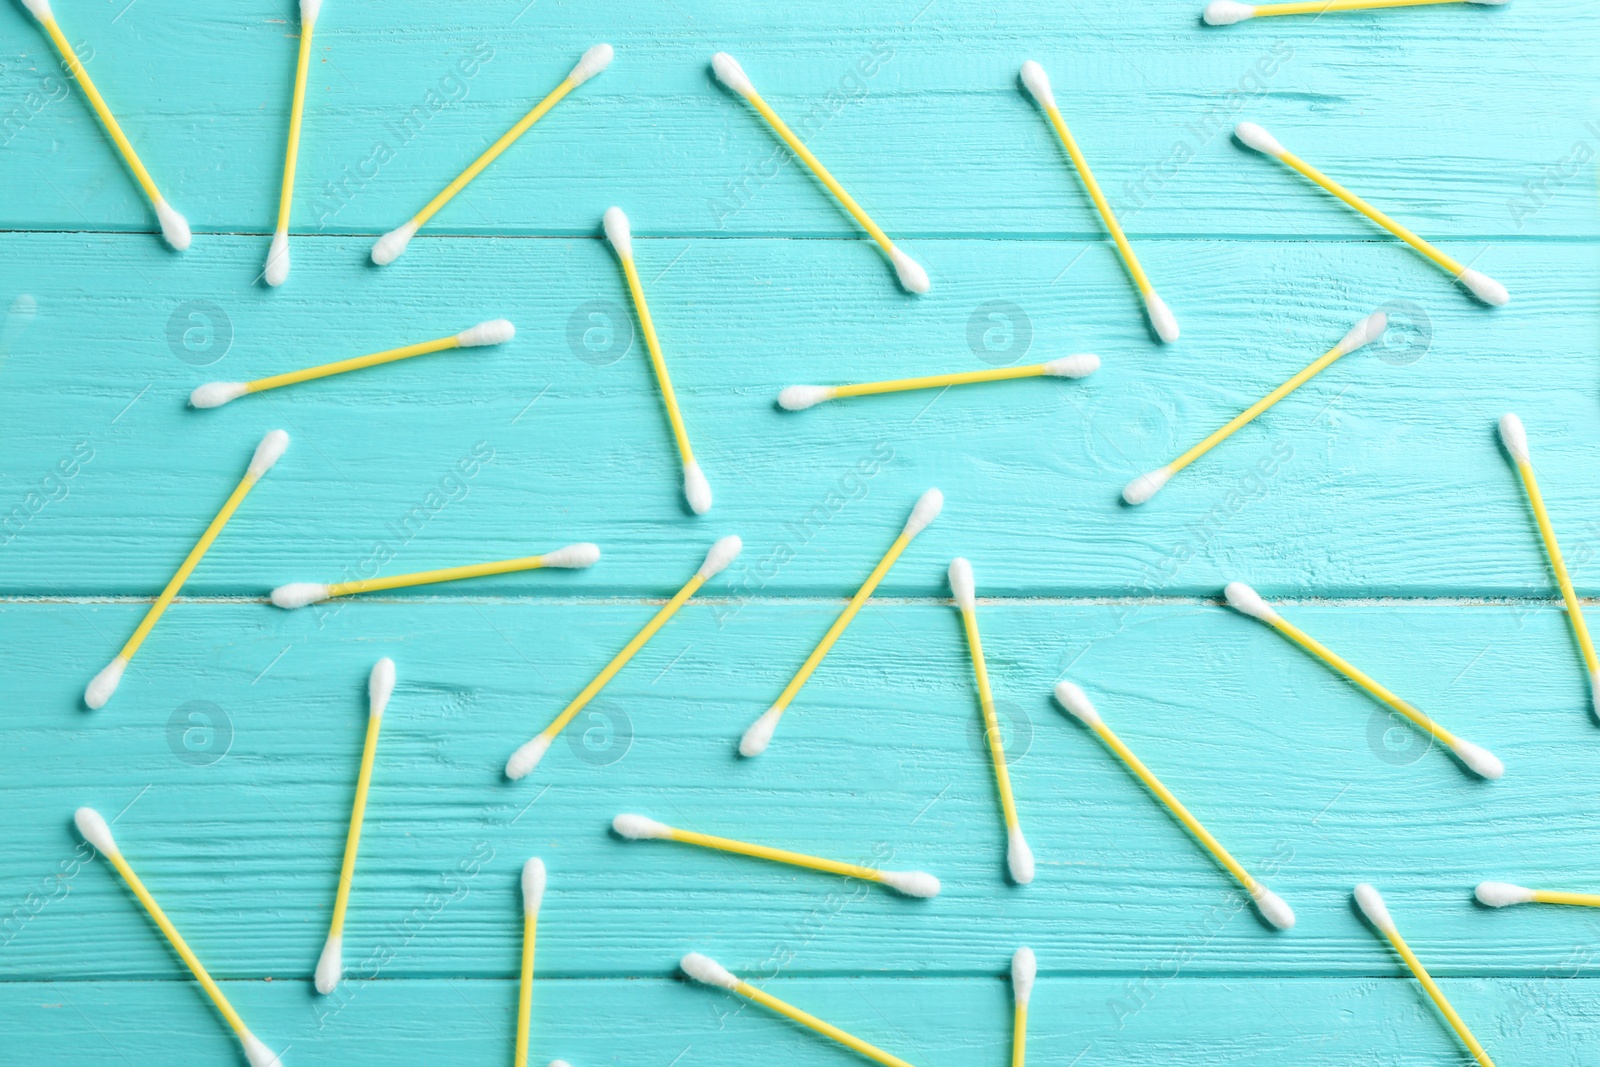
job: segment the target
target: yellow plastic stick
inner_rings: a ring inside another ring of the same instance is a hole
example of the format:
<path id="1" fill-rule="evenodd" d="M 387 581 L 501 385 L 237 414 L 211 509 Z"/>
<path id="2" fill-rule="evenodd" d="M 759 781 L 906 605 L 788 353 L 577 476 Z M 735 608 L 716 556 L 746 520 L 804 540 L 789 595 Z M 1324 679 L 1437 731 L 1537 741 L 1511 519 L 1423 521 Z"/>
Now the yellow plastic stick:
<path id="1" fill-rule="evenodd" d="M 357 579 L 330 584 L 310 583 L 292 583 L 273 589 L 271 599 L 276 606 L 288 609 L 299 608 L 335 597 L 425 585 L 542 568 L 582 569 L 590 566 L 600 558 L 600 548 L 590 543 L 577 543 L 541 555 L 369 579 Z"/>
<path id="2" fill-rule="evenodd" d="M 1142 504 L 1162 488 L 1172 476 L 1202 456 L 1344 355 L 1361 348 L 1383 334 L 1387 323 L 1384 312 L 1374 312 L 1351 330 L 1338 344 L 1228 422 L 1165 466 L 1137 477 L 1123 488 L 1123 498 L 1130 505 Z"/>
<path id="3" fill-rule="evenodd" d="M 943 504 L 943 495 L 936 487 L 926 491 L 919 499 L 902 531 L 769 709 L 750 726 L 742 737 L 739 750 L 747 758 L 765 752 L 779 720 L 790 703 L 914 537 L 936 518 Z"/>
<path id="4" fill-rule="evenodd" d="M 1573 906 L 1600 907 L 1600 894 L 1570 892 L 1532 889 L 1507 883 L 1487 881 L 1476 886 L 1475 895 L 1480 903 L 1496 908 L 1529 903 L 1542 903 Z"/>
<path id="5" fill-rule="evenodd" d="M 534 769 L 558 734 L 667 622 L 704 583 L 731 563 L 743 547 L 738 536 L 728 536 L 715 543 L 698 571 L 655 615 L 545 729 L 513 753 L 506 766 L 506 776 L 514 780 L 522 778 Z"/>
<path id="6" fill-rule="evenodd" d="M 778 404 L 787 410 L 802 410 L 832 399 L 945 387 L 976 383 L 1044 376 L 1080 378 L 1091 373 L 1101 365 L 1098 356 L 1088 353 L 1063 357 L 1041 364 L 978 371 L 962 372 L 876 382 L 830 386 L 790 386 L 780 392 Z"/>
<path id="7" fill-rule="evenodd" d="M 538 916 L 546 884 L 546 869 L 541 859 L 533 857 L 526 862 L 522 874 L 522 889 L 524 901 L 524 920 L 514 1063 L 515 1067 L 526 1067 L 529 1049 L 536 937 Z"/>
<path id="8" fill-rule="evenodd" d="M 296 67 L 296 77 L 293 91 L 276 228 L 263 275 L 268 284 L 275 287 L 287 280 L 290 266 L 288 236 L 310 58 L 315 23 L 320 9 L 321 0 L 300 0 L 301 25 Z"/>
<path id="9" fill-rule="evenodd" d="M 892 1055 L 767 993 L 737 978 L 715 961 L 698 953 L 690 953 L 679 962 L 686 974 L 698 981 L 726 989 L 782 1015 L 886 1067 L 912 1067 L 908 1062 Z"/>
<path id="10" fill-rule="evenodd" d="M 328 937 L 316 970 L 315 983 L 317 990 L 324 995 L 331 993 L 342 977 L 342 934 L 359 846 L 367 799 L 383 715 L 395 684 L 395 668 L 392 660 L 385 656 L 376 663 L 369 677 L 369 716 L 354 799 Z"/>
<path id="11" fill-rule="evenodd" d="M 1011 972 L 1014 1002 L 1012 1067 L 1025 1067 L 1028 1008 L 1037 971 L 1037 962 L 1034 954 L 1030 948 L 1022 947 L 1013 956 Z"/>
<path id="12" fill-rule="evenodd" d="M 1535 902 L 1564 905 L 1592 907 L 1600 907 L 1600 894 L 1539 890 L 1534 890 L 1534 898 Z"/>
<path id="13" fill-rule="evenodd" d="M 1299 2 L 1257 5 L 1238 3 L 1231 0 L 1220 0 L 1206 7 L 1204 19 L 1210 25 L 1227 25 L 1255 17 L 1264 17 L 1436 5 L 1454 3 L 1466 3 L 1482 5 L 1499 5 L 1506 0 L 1307 0 Z"/>

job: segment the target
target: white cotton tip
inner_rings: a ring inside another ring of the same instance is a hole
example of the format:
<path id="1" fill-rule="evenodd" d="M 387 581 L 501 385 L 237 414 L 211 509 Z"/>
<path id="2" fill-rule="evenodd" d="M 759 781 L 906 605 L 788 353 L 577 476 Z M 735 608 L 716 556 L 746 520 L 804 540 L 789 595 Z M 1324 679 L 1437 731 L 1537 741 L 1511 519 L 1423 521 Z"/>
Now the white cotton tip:
<path id="1" fill-rule="evenodd" d="M 1501 778 L 1505 770 L 1503 762 L 1486 749 L 1467 741 L 1457 738 L 1449 747 L 1465 766 L 1483 778 L 1494 780 Z"/>
<path id="2" fill-rule="evenodd" d="M 1031 994 L 1037 974 L 1037 964 L 1035 955 L 1029 947 L 1021 947 L 1014 954 L 1011 966 L 1011 977 L 1015 1004 L 1026 1007 L 1031 999 Z"/>
<path id="3" fill-rule="evenodd" d="M 1040 64 L 1032 60 L 1024 61 L 1021 70 L 1021 79 L 1025 86 L 1038 103 L 1044 108 L 1055 108 L 1056 104 L 1048 76 Z"/>
<path id="4" fill-rule="evenodd" d="M 118 849 L 106 820 L 94 809 L 87 807 L 81 807 L 74 812 L 74 822 L 81 836 L 100 852 L 107 855 L 118 854 Z"/>
<path id="5" fill-rule="evenodd" d="M 300 0 L 300 14 L 302 26 L 314 23 L 320 14 L 321 0 Z"/>
<path id="6" fill-rule="evenodd" d="M 551 1061 L 546 1067 L 572 1067 L 567 1061 L 557 1059 Z"/>
<path id="7" fill-rule="evenodd" d="M 1285 930 L 1293 927 L 1296 921 L 1294 913 L 1287 903 L 1272 891 L 1258 883 L 1250 895 L 1261 915 L 1276 928 Z"/>
<path id="8" fill-rule="evenodd" d="M 942 492 L 936 488 L 930 488 L 917 501 L 903 531 L 904 535 L 914 537 L 936 519 L 942 509 L 944 498 Z"/>
<path id="9" fill-rule="evenodd" d="M 1229 606 L 1240 612 L 1267 623 L 1273 623 L 1280 618 L 1279 614 L 1269 605 L 1250 587 L 1244 582 L 1231 582 L 1225 587 L 1224 596 Z"/>
<path id="10" fill-rule="evenodd" d="M 329 586 L 318 583 L 290 583 L 273 589 L 270 595 L 270 600 L 274 605 L 284 609 L 296 609 L 326 600 L 329 595 Z"/>
<path id="11" fill-rule="evenodd" d="M 588 49 L 567 76 L 575 88 L 606 69 L 614 59 L 614 49 L 610 44 L 602 43 Z"/>
<path id="12" fill-rule="evenodd" d="M 207 409 L 221 406 L 247 393 L 246 383 L 234 382 L 211 382 L 196 388 L 191 394 L 189 401 L 190 406 L 199 409 Z"/>
<path id="13" fill-rule="evenodd" d="M 601 552 L 598 546 L 591 543 L 575 543 L 542 555 L 543 566 L 549 568 L 583 569 L 591 566 L 599 560 Z"/>
<path id="14" fill-rule="evenodd" d="M 783 712 L 783 708 L 773 707 L 764 712 L 744 733 L 739 744 L 740 755 L 748 758 L 760 755 L 767 749 Z"/>
<path id="15" fill-rule="evenodd" d="M 1597 719 L 1600 719 L 1600 672 L 1591 673 L 1591 690 L 1592 710 Z"/>
<path id="16" fill-rule="evenodd" d="M 84 699 L 86 706 L 92 710 L 100 709 L 116 691 L 128 663 L 127 659 L 119 654 L 92 679 L 86 688 Z"/>
<path id="17" fill-rule="evenodd" d="M 684 467 L 684 491 L 686 499 L 693 513 L 698 515 L 703 514 L 710 510 L 713 500 L 711 487 L 697 461 L 693 461 Z"/>
<path id="18" fill-rule="evenodd" d="M 501 344 L 512 339 L 515 335 L 515 327 L 509 320 L 497 319 L 483 322 L 459 333 L 456 337 L 457 344 L 461 347 L 475 347 Z"/>
<path id="19" fill-rule="evenodd" d="M 730 55 L 724 52 L 714 54 L 711 61 L 714 73 L 720 82 L 746 99 L 755 92 L 753 85 L 738 62 Z"/>
<path id="20" fill-rule="evenodd" d="M 508 779 L 515 780 L 521 779 L 534 770 L 550 747 L 550 738 L 540 734 L 516 750 L 507 762 L 505 773 Z"/>
<path id="21" fill-rule="evenodd" d="M 1101 722 L 1099 714 L 1086 694 L 1080 687 L 1068 680 L 1061 680 L 1054 688 L 1054 694 L 1058 702 L 1075 717 L 1087 724 L 1097 724 Z"/>
<path id="22" fill-rule="evenodd" d="M 1486 881 L 1479 884 L 1475 890 L 1476 899 L 1484 905 L 1497 908 L 1534 902 L 1535 898 L 1534 890 L 1508 883 L 1492 881 Z"/>
<path id="23" fill-rule="evenodd" d="M 1469 268 L 1456 277 L 1457 281 L 1468 289 L 1480 300 L 1493 306 L 1505 306 L 1509 301 L 1509 292 L 1501 283 L 1477 270 Z M 1469 0 L 1469 2 L 1483 2 L 1483 0 Z"/>
<path id="24" fill-rule="evenodd" d="M 1042 365 L 1047 375 L 1072 378 L 1084 378 L 1100 368 L 1101 361 L 1097 354 L 1090 353 L 1079 353 L 1048 361 Z"/>
<path id="25" fill-rule="evenodd" d="M 1020 885 L 1031 884 L 1035 874 L 1035 865 L 1033 855 L 1020 828 L 1008 831 L 1008 843 L 1007 860 L 1009 872 L 1014 882 Z"/>
<path id="26" fill-rule="evenodd" d="M 185 250 L 190 246 L 192 239 L 191 229 L 185 217 L 173 209 L 164 199 L 158 201 L 155 206 L 163 237 L 172 248 L 179 251 Z"/>
<path id="27" fill-rule="evenodd" d="M 374 666 L 369 676 L 369 710 L 372 717 L 381 718 L 392 695 L 396 682 L 395 663 L 388 657 L 382 657 Z"/>
<path id="28" fill-rule="evenodd" d="M 901 249 L 895 247 L 890 256 L 895 268 L 899 282 L 906 291 L 916 294 L 924 294 L 930 290 L 930 281 L 924 268 Z"/>
<path id="29" fill-rule="evenodd" d="M 734 975 L 715 961 L 700 953 L 690 953 L 680 959 L 680 968 L 687 976 L 701 983 L 717 986 L 730 990 L 735 990 L 740 981 Z"/>
<path id="30" fill-rule="evenodd" d="M 342 937 L 338 935 L 330 935 L 327 939 L 315 969 L 314 984 L 317 991 L 323 995 L 330 995 L 342 979 L 343 972 L 342 949 Z"/>
<path id="31" fill-rule="evenodd" d="M 975 609 L 975 585 L 973 573 L 970 563 L 967 559 L 959 557 L 952 561 L 948 570 L 948 578 L 953 596 L 959 608 L 969 611 Z"/>
<path id="32" fill-rule="evenodd" d="M 270 1048 L 251 1033 L 247 1031 L 240 1038 L 250 1067 L 281 1067 L 281 1061 L 277 1053 L 273 1052 Z"/>
<path id="33" fill-rule="evenodd" d="M 1286 153 L 1284 147 L 1260 126 L 1250 122 L 1240 122 L 1235 129 L 1235 135 L 1240 142 L 1253 149 L 1276 158 Z"/>
<path id="34" fill-rule="evenodd" d="M 709 551 L 702 565 L 697 572 L 698 576 L 707 580 L 719 573 L 735 560 L 742 550 L 742 539 L 736 535 L 730 535 L 718 540 Z"/>
<path id="35" fill-rule="evenodd" d="M 921 898 L 930 898 L 938 895 L 941 889 L 939 879 L 925 872 L 915 871 L 898 872 L 894 871 L 879 871 L 880 878 L 883 883 L 903 894 Z"/>
<path id="36" fill-rule="evenodd" d="M 1207 25 L 1231 25 L 1255 16 L 1255 6 L 1236 2 L 1231 0 L 1215 0 L 1204 9 L 1203 20 Z"/>
<path id="37" fill-rule="evenodd" d="M 547 882 L 547 872 L 544 862 L 539 857 L 531 857 L 524 865 L 521 877 L 521 885 L 525 916 L 537 916 L 540 909 Z"/>
<path id="38" fill-rule="evenodd" d="M 779 406 L 787 410 L 796 411 L 803 410 L 832 399 L 836 396 L 836 390 L 832 387 L 804 385 L 786 387 L 780 393 L 778 399 Z"/>
<path id="39" fill-rule="evenodd" d="M 1162 342 L 1171 344 L 1176 341 L 1181 334 L 1175 318 L 1163 300 L 1152 290 L 1144 296 L 1148 316 L 1155 331 Z"/>
<path id="40" fill-rule="evenodd" d="M 618 815 L 613 819 L 612 826 L 615 832 L 625 838 L 632 840 L 666 839 L 670 836 L 671 828 L 665 824 L 641 815 L 624 813 Z"/>
<path id="41" fill-rule="evenodd" d="M 249 476 L 259 479 L 282 457 L 290 443 L 289 435 L 283 429 L 275 429 L 267 433 L 259 444 L 253 455 L 247 470 Z"/>
<path id="42" fill-rule="evenodd" d="M 1342 338 L 1337 347 L 1343 355 L 1359 349 L 1381 337 L 1387 328 L 1387 315 L 1382 312 L 1374 312 L 1355 326 Z"/>
<path id="43" fill-rule="evenodd" d="M 263 274 L 268 285 L 274 287 L 281 286 L 288 276 L 290 268 L 290 260 L 288 234 L 284 231 L 278 231 L 274 235 L 269 251 Z"/>
<path id="44" fill-rule="evenodd" d="M 1524 427 L 1519 417 L 1513 413 L 1506 413 L 1499 422 L 1499 433 L 1506 450 L 1520 463 L 1530 463 L 1530 457 L 1528 441 Z"/>
<path id="45" fill-rule="evenodd" d="M 1141 475 L 1128 483 L 1121 492 L 1125 502 L 1130 505 L 1139 505 L 1149 500 L 1169 481 L 1173 472 L 1168 468 L 1164 467 Z"/>
<path id="46" fill-rule="evenodd" d="M 620 259 L 633 259 L 633 249 L 629 219 L 620 208 L 614 206 L 607 209 L 603 216 L 603 229 L 608 240 L 612 245 Z"/>
<path id="47" fill-rule="evenodd" d="M 35 17 L 41 21 L 53 18 L 53 13 L 48 0 L 23 0 L 24 5 Z"/>
<path id="48" fill-rule="evenodd" d="M 417 224 L 413 221 L 409 221 L 402 226 L 383 235 L 374 245 L 371 251 L 372 263 L 381 266 L 387 265 L 404 253 L 409 242 L 418 230 Z"/>
<path id="49" fill-rule="evenodd" d="M 1368 884 L 1363 883 L 1356 886 L 1354 890 L 1355 899 L 1360 909 L 1369 922 L 1381 932 L 1388 934 L 1398 931 L 1381 896 L 1375 888 Z"/>

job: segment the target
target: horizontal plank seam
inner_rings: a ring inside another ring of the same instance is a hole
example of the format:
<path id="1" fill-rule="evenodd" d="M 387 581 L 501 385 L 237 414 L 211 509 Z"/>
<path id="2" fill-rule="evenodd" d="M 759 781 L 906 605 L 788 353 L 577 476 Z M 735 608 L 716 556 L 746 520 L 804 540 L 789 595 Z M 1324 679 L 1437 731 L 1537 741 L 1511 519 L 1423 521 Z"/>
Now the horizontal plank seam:
<path id="1" fill-rule="evenodd" d="M 1337 597 L 1270 596 L 1273 606 L 1354 607 L 1563 607 L 1561 597 L 1479 596 L 1398 597 L 1394 596 Z M 494 605 L 508 604 L 544 606 L 660 606 L 670 598 L 597 594 L 589 596 L 377 596 L 362 595 L 362 603 Z M 1061 607 L 1126 606 L 1221 606 L 1222 597 L 1180 596 L 1122 596 L 1089 594 L 1046 596 L 987 596 L 976 598 L 979 605 Z M 139 605 L 152 603 L 156 597 L 143 595 L 97 594 L 67 596 L 0 594 L 0 605 Z M 716 606 L 748 605 L 840 605 L 850 597 L 799 594 L 790 596 L 699 596 L 693 603 Z M 241 595 L 208 595 L 176 598 L 172 603 L 234 606 L 271 603 L 267 596 Z M 955 605 L 951 597 L 883 596 L 871 598 L 874 605 Z M 1579 597 L 1580 604 L 1600 607 L 1600 597 Z"/>

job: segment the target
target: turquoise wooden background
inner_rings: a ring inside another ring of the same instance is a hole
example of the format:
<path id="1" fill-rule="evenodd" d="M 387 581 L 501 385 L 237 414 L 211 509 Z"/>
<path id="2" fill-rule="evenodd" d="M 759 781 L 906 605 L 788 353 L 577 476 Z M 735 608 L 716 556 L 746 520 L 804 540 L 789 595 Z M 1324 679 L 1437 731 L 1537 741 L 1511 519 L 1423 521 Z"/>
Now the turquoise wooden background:
<path id="1" fill-rule="evenodd" d="M 1583 672 L 1495 419 L 1519 411 L 1580 591 L 1600 584 L 1596 391 L 1600 11 L 1577 0 L 1199 25 L 1200 3 L 975 2 L 326 4 L 317 28 L 287 286 L 256 285 L 272 225 L 299 21 L 291 3 L 60 2 L 57 17 L 196 240 L 182 256 L 165 249 L 133 184 L 25 11 L 0 11 L 0 301 L 0 633 L 6 722 L 0 732 L 0 1059 L 8 1063 L 235 1062 L 232 1039 L 119 880 L 70 827 L 81 803 L 114 815 L 122 848 L 257 1032 L 291 1063 L 479 1063 L 509 1060 L 519 942 L 518 868 L 537 853 L 552 872 L 541 925 L 533 1059 L 589 1064 L 852 1063 L 844 1050 L 674 974 L 692 948 L 922 1066 L 1009 1062 L 1009 954 L 1029 943 L 1041 960 L 1030 1047 L 1035 1064 L 1435 1064 L 1467 1061 L 1398 962 L 1348 904 L 1354 882 L 1375 881 L 1414 946 L 1501 1065 L 1592 1064 L 1600 1038 L 1600 918 L 1579 908 L 1482 909 L 1469 899 L 1477 880 L 1600 888 L 1600 741 Z M 1298 602 L 1296 621 L 1507 763 L 1502 782 L 1478 782 L 1321 667 L 1216 599 L 1232 577 Z M 1048 695 L 1067 674 L 1206 823 L 1299 911 L 1293 932 L 1270 932 L 1204 854 Z M 700 829 L 937 873 L 945 894 L 918 902 L 671 844 L 618 842 L 606 823 L 625 809 Z M 532 573 L 285 614 L 263 600 L 282 581 L 329 581 L 383 552 L 389 573 L 531 553 L 580 539 L 605 550 L 589 573 Z M 955 554 L 971 557 L 1020 811 L 1040 864 L 1033 886 L 1011 886 L 965 649 L 943 574 Z M 1242 117 L 1261 122 L 1292 148 L 1511 288 L 1510 307 L 1482 308 L 1431 267 L 1226 133 Z M 698 520 L 683 509 L 665 420 L 599 219 L 612 203 L 630 212 L 650 303 L 717 506 Z M 353 979 L 332 999 L 312 993 L 365 722 L 364 677 L 383 654 L 398 662 L 345 939 Z M 161 623 L 106 709 L 83 711 L 82 686 L 114 653 L 270 427 L 294 438 Z M 746 553 L 640 655 L 526 781 L 506 783 L 500 768 L 692 572 L 712 539 L 736 531 Z M 728 49 L 871 213 L 930 270 L 932 293 L 908 298 L 876 251 L 707 67 Z M 797 700 L 765 757 L 740 762 L 734 742 L 775 695 L 930 484 L 949 501 Z M 1066 116 L 1185 334 L 1161 348 L 1046 123 L 1016 82 L 1023 58 L 1045 63 Z M 1379 305 L 1398 323 L 1383 345 L 1345 359 L 1137 509 L 1117 492 L 1307 362 Z M 189 390 L 433 337 L 500 315 L 518 325 L 511 345 L 435 357 L 192 412 Z M 438 216 L 394 266 L 372 269 L 366 253 L 603 39 L 618 55 Z M 1098 351 L 1105 367 L 1085 381 L 1027 381 L 776 411 L 778 388 L 1037 360 Z"/>

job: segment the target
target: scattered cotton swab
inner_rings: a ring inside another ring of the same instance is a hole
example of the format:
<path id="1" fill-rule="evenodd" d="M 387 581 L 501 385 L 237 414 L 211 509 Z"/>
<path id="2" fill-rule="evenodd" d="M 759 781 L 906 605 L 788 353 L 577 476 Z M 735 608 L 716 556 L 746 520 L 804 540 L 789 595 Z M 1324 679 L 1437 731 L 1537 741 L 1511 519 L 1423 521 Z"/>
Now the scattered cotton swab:
<path id="1" fill-rule="evenodd" d="M 1359 908 L 1367 919 L 1392 945 L 1446 1020 L 1478 1062 L 1485 1067 L 1493 1067 L 1493 1062 L 1400 934 L 1382 898 L 1376 889 L 1366 883 L 1355 886 L 1354 895 Z"/>
<path id="2" fill-rule="evenodd" d="M 703 514 L 711 508 L 712 496 L 709 484 L 693 454 L 674 389 L 664 360 L 645 296 L 635 266 L 629 220 L 621 208 L 611 207 L 604 214 L 603 225 L 606 236 L 613 247 L 622 266 L 647 345 L 647 350 L 661 393 L 684 472 L 684 492 L 691 510 L 696 514 Z"/>
<path id="3" fill-rule="evenodd" d="M 1320 16 L 1326 13 L 1459 3 L 1473 4 L 1483 6 L 1496 6 L 1505 4 L 1509 0 L 1305 0 L 1297 2 L 1254 5 L 1228 0 L 1215 0 L 1204 9 L 1203 20 L 1208 25 L 1231 25 L 1251 18 L 1308 14 Z"/>
<path id="4" fill-rule="evenodd" d="M 1091 729 L 1245 889 L 1263 917 L 1274 926 L 1284 930 L 1295 924 L 1295 914 L 1285 902 L 1251 875 L 1234 858 L 1148 769 L 1104 722 L 1084 691 L 1072 682 L 1063 680 L 1055 686 L 1055 696 L 1064 708 Z"/>
<path id="5" fill-rule="evenodd" d="M 541 858 L 533 857 L 524 864 L 521 879 L 524 908 L 523 943 L 522 949 L 514 1061 L 515 1067 L 526 1067 L 529 1048 L 537 920 L 546 886 L 546 868 Z"/>
<path id="6" fill-rule="evenodd" d="M 1455 260 L 1286 149 L 1260 126 L 1254 123 L 1244 122 L 1235 127 L 1235 135 L 1245 145 L 1279 161 L 1331 194 L 1374 223 L 1393 234 L 1450 275 L 1483 302 L 1497 306 L 1508 304 L 1509 295 L 1505 287 L 1490 277 Z"/>
<path id="7" fill-rule="evenodd" d="M 1503 444 L 1513 460 L 1522 481 L 1552 568 L 1565 604 L 1571 628 L 1590 676 L 1592 705 L 1596 716 L 1600 716 L 1600 663 L 1592 643 L 1580 602 L 1569 577 L 1556 536 L 1552 527 L 1532 465 L 1525 428 L 1517 415 L 1508 412 L 1499 422 L 1499 431 Z"/>
<path id="8" fill-rule="evenodd" d="M 1035 871 L 1034 858 L 1022 832 L 1014 800 L 1005 750 L 993 699 L 975 611 L 975 584 L 970 561 L 958 557 L 950 565 L 948 576 L 955 601 L 960 611 L 972 661 L 987 742 L 996 779 L 1008 841 L 1007 863 L 1012 879 L 1019 884 L 1031 884 Z"/>
<path id="9" fill-rule="evenodd" d="M 344 373 L 425 354 L 457 348 L 497 345 L 511 339 L 515 332 L 513 324 L 501 318 L 481 323 L 455 335 L 245 382 L 212 382 L 196 388 L 191 394 L 189 404 L 196 408 L 215 408 L 245 395 Z"/>
<path id="10" fill-rule="evenodd" d="M 722 988 L 761 1005 L 845 1046 L 866 1057 L 888 1067 L 911 1067 L 910 1064 L 739 979 L 715 961 L 699 953 L 691 953 L 681 958 L 680 967 L 687 976 L 700 983 Z"/>
<path id="11" fill-rule="evenodd" d="M 290 268 L 289 241 L 289 227 L 314 25 L 320 11 L 321 0 L 300 0 L 301 29 L 285 159 L 276 227 L 264 271 L 264 278 L 270 286 L 279 287 L 287 278 Z"/>
<path id="12" fill-rule="evenodd" d="M 251 1067 L 279 1067 L 279 1057 L 251 1032 L 120 852 L 105 819 L 93 808 L 81 807 L 75 812 L 74 821 L 79 832 L 95 849 L 111 863 L 195 978 L 239 1040 Z"/>
<path id="13" fill-rule="evenodd" d="M 1126 485 L 1121 495 L 1127 504 L 1136 505 L 1146 502 L 1168 482 L 1172 476 L 1203 455 L 1341 357 L 1370 343 L 1382 335 L 1388 323 L 1384 312 L 1374 312 L 1351 329 L 1337 345 L 1220 428 L 1165 466 L 1141 475 Z"/>
<path id="14" fill-rule="evenodd" d="M 1497 908 L 1528 903 L 1543 903 L 1574 906 L 1600 907 L 1600 894 L 1582 893 L 1531 889 L 1503 882 L 1485 881 L 1476 886 L 1475 895 L 1480 903 Z"/>
<path id="15" fill-rule="evenodd" d="M 1095 207 L 1101 216 L 1120 256 L 1145 305 L 1149 321 L 1160 340 L 1170 344 L 1178 339 L 1180 332 L 1174 316 L 1152 286 L 1123 230 L 1058 109 L 1047 73 L 1036 61 L 1028 60 L 1021 67 L 1021 79 L 1030 93 L 1045 112 L 1069 156 Z"/>
<path id="16" fill-rule="evenodd" d="M 1059 358 L 1042 364 L 866 383 L 834 386 L 792 386 L 781 390 L 778 399 L 779 405 L 788 410 L 803 410 L 832 399 L 945 387 L 955 385 L 1043 376 L 1083 378 L 1100 367 L 1099 357 L 1091 353 L 1083 353 Z"/>
<path id="17" fill-rule="evenodd" d="M 617 834 L 629 840 L 670 840 L 719 851 L 738 854 L 842 876 L 882 883 L 906 895 L 921 897 L 937 896 L 941 885 L 935 876 L 919 871 L 886 871 L 861 865 L 821 858 L 782 849 L 676 828 L 638 814 L 618 814 L 611 824 Z"/>
<path id="18" fill-rule="evenodd" d="M 1348 679 L 1381 703 L 1400 714 L 1451 750 L 1471 771 L 1487 779 L 1499 779 L 1505 771 L 1502 762 L 1486 749 L 1454 736 L 1423 713 L 1285 619 L 1252 589 L 1242 582 L 1231 582 L 1224 590 L 1225 599 L 1231 607 L 1268 625 Z"/>
<path id="19" fill-rule="evenodd" d="M 116 656 L 87 686 L 84 699 L 90 710 L 102 707 L 116 691 L 127 665 L 213 542 L 255 484 L 275 463 L 288 447 L 289 437 L 284 430 L 273 430 L 266 435 L 256 449 L 245 473 L 133 633 Z"/>
<path id="20" fill-rule="evenodd" d="M 275 588 L 271 594 L 271 602 L 280 608 L 295 609 L 336 597 L 432 584 L 544 568 L 582 569 L 592 565 L 601 557 L 598 546 L 588 543 L 577 543 L 541 555 L 371 579 L 358 579 L 329 584 L 313 583 L 291 583 Z"/>
<path id="21" fill-rule="evenodd" d="M 608 44 L 599 44 L 589 49 L 560 84 L 537 105 L 479 156 L 457 177 L 419 212 L 403 225 L 384 235 L 373 245 L 371 260 L 379 266 L 387 265 L 403 253 L 412 238 L 425 223 L 514 142 L 572 90 L 605 69 L 613 59 L 613 48 Z"/>
<path id="22" fill-rule="evenodd" d="M 342 937 L 376 751 L 383 715 L 395 685 L 395 667 L 392 660 L 386 657 L 376 663 L 369 676 L 369 715 L 345 848 L 328 936 L 315 971 L 315 988 L 323 995 L 331 994 L 342 978 Z"/>
<path id="23" fill-rule="evenodd" d="M 880 247 L 889 258 L 904 289 L 916 294 L 929 292 L 930 284 L 926 271 L 907 254 L 896 246 L 887 235 L 865 212 L 759 94 L 737 61 L 726 53 L 718 52 L 712 58 L 713 71 L 720 82 L 751 104 L 774 131 Z"/>
<path id="24" fill-rule="evenodd" d="M 1037 972 L 1036 957 L 1030 948 L 1022 947 L 1017 950 L 1013 957 L 1011 971 L 1014 1002 L 1014 1014 L 1012 1067 L 1024 1067 L 1025 1059 L 1028 1007 Z"/>
<path id="25" fill-rule="evenodd" d="M 170 206 L 160 192 L 70 44 L 56 22 L 49 0 L 23 0 L 24 5 L 37 19 L 60 55 L 71 79 L 77 82 L 156 213 L 164 239 L 175 250 L 183 251 L 190 246 L 192 237 L 189 225 L 184 217 Z"/>
<path id="26" fill-rule="evenodd" d="M 943 505 L 943 494 L 936 488 L 931 488 L 920 497 L 902 531 L 770 708 L 747 729 L 740 742 L 739 751 L 744 757 L 754 757 L 765 751 L 785 710 L 913 538 L 937 517 Z"/>
<path id="27" fill-rule="evenodd" d="M 504 774 L 512 780 L 523 778 L 536 767 L 557 735 L 572 719 L 662 627 L 704 583 L 727 567 L 738 556 L 743 544 L 737 535 L 721 538 L 712 546 L 699 570 L 655 615 L 545 729 L 514 752 L 507 762 Z"/>

